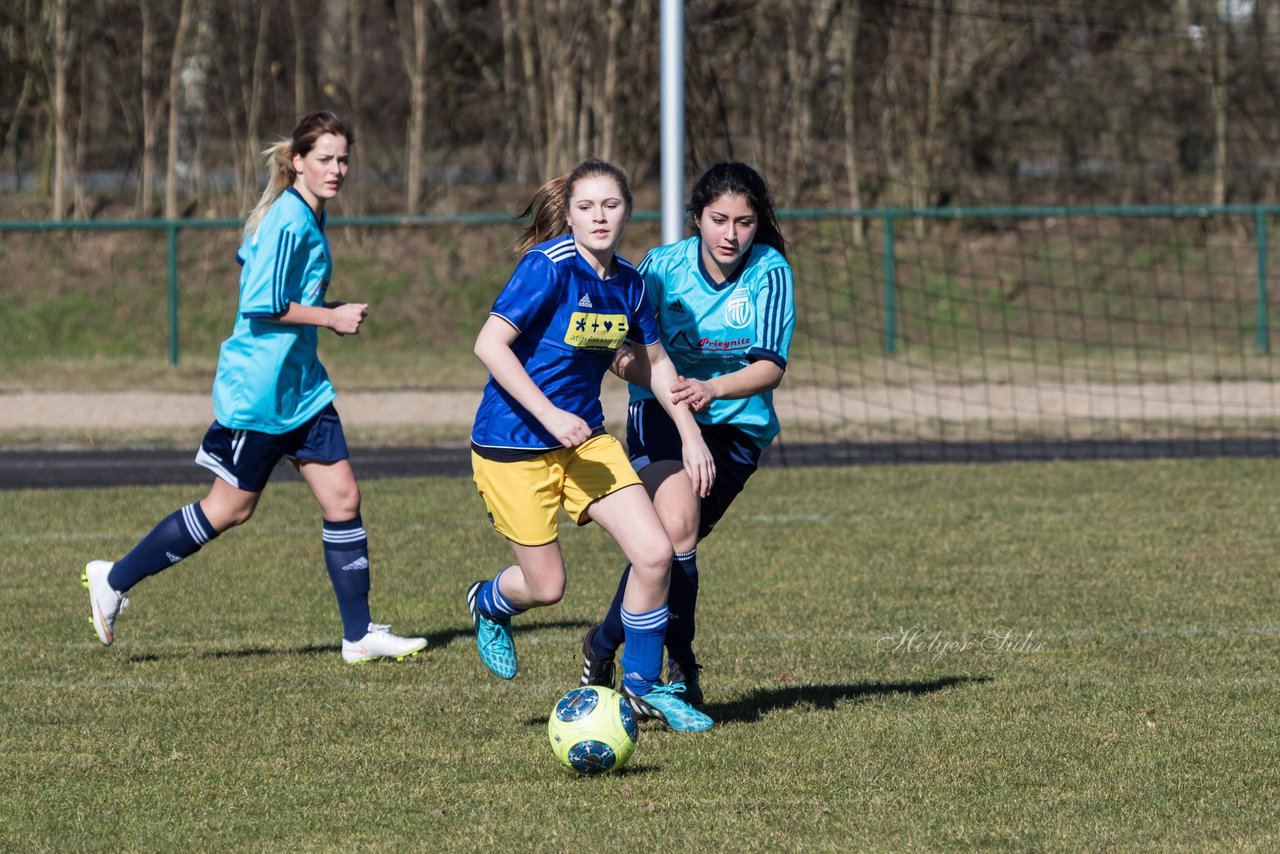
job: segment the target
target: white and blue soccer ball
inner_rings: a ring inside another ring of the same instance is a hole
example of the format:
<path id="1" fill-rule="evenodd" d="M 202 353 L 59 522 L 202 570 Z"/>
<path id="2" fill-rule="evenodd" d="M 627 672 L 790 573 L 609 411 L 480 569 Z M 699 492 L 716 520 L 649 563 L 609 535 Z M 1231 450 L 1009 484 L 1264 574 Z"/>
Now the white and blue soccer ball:
<path id="1" fill-rule="evenodd" d="M 565 766 L 584 774 L 597 774 L 620 769 L 630 758 L 638 743 L 638 726 L 630 704 L 618 692 L 606 687 L 586 686 L 573 689 L 557 702 L 548 721 L 548 735 L 554 754 Z"/>

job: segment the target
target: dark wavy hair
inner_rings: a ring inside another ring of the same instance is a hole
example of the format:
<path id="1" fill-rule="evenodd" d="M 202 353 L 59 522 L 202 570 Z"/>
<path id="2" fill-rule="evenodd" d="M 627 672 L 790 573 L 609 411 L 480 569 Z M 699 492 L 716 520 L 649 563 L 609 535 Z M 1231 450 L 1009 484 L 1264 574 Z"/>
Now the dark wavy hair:
<path id="1" fill-rule="evenodd" d="M 756 215 L 758 223 L 758 228 L 753 242 L 771 246 L 786 258 L 787 246 L 778 223 L 771 194 L 764 178 L 753 168 L 742 162 L 722 162 L 714 165 L 705 172 L 694 186 L 687 209 L 695 228 L 705 207 L 725 195 L 737 195 L 743 197 Z"/>

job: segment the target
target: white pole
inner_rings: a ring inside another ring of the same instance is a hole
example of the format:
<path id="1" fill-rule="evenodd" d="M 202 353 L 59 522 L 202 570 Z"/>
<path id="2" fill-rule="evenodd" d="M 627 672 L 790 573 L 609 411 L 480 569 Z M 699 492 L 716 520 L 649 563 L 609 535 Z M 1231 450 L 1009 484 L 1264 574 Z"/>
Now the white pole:
<path id="1" fill-rule="evenodd" d="M 684 152 L 684 75 L 683 0 L 662 0 L 660 25 L 661 31 L 661 123 L 662 239 L 664 244 L 674 243 L 683 238 Z"/>

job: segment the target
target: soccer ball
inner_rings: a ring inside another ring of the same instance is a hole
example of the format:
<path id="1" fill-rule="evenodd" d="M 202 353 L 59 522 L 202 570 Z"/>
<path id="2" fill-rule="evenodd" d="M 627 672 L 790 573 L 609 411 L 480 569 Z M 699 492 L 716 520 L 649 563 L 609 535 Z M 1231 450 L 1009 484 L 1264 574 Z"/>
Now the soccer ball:
<path id="1" fill-rule="evenodd" d="M 638 742 L 638 727 L 630 703 L 617 692 L 607 687 L 585 686 L 570 691 L 557 702 L 548 721 L 548 735 L 553 752 L 564 765 L 583 774 L 596 774 L 616 770 L 626 764 Z"/>

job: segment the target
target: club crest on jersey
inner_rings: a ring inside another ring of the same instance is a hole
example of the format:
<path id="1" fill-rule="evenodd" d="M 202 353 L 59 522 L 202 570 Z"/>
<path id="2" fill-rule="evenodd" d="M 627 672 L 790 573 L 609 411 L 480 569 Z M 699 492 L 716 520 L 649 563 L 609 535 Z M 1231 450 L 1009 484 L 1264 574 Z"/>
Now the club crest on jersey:
<path id="1" fill-rule="evenodd" d="M 735 329 L 744 329 L 753 323 L 754 313 L 748 294 L 741 290 L 731 296 L 724 310 L 725 325 Z"/>
<path id="2" fill-rule="evenodd" d="M 572 313 L 564 338 L 565 343 L 576 348 L 596 348 L 615 349 L 623 343 L 629 328 L 627 316 L 618 314 L 601 314 L 580 311 Z"/>

